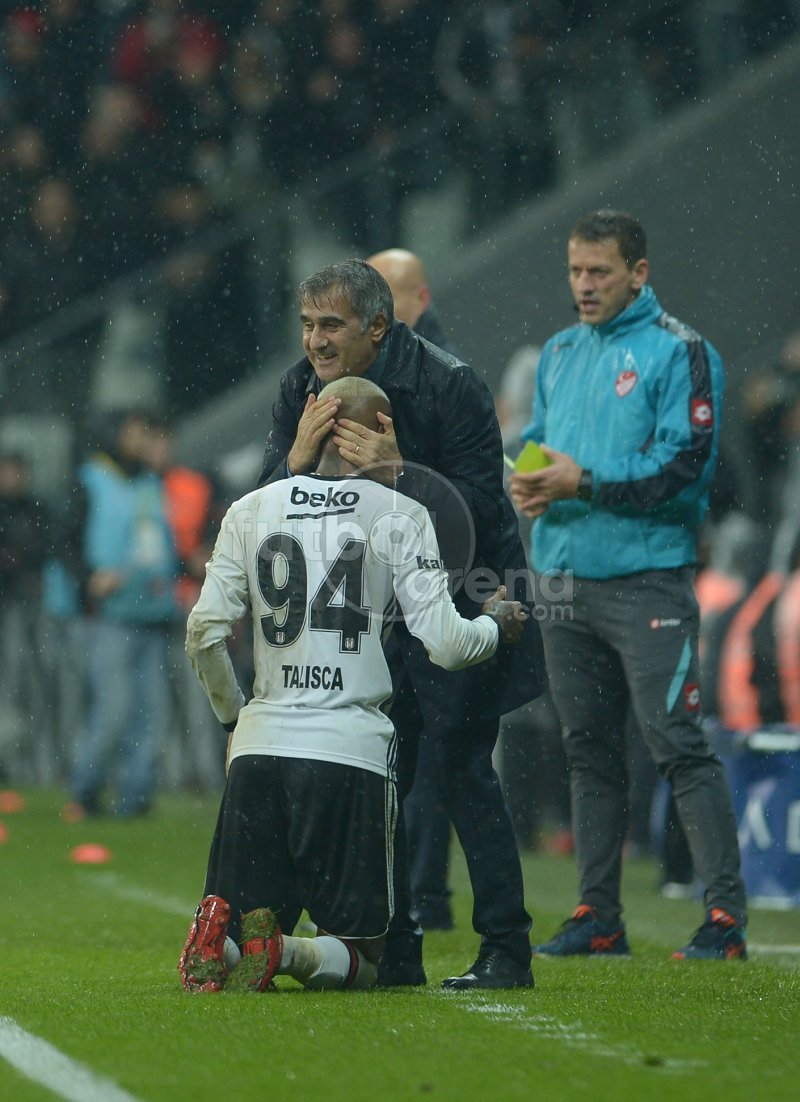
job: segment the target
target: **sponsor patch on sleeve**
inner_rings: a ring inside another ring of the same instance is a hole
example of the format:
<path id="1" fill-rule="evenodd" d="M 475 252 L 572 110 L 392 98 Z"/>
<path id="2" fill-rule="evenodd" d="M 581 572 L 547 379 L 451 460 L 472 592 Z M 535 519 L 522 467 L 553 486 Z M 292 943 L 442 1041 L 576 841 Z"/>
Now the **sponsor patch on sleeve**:
<path id="1" fill-rule="evenodd" d="M 693 426 L 700 428 L 708 428 L 712 427 L 714 422 L 713 405 L 708 399 L 692 399 L 691 404 L 691 422 Z"/>

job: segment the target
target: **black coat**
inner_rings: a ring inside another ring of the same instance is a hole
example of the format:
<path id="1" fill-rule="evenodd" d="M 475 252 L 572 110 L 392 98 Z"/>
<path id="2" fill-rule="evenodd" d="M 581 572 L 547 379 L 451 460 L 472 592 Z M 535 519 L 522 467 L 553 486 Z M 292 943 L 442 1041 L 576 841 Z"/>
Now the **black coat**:
<path id="1" fill-rule="evenodd" d="M 463 615 L 473 618 L 498 584 L 507 584 L 508 597 L 532 602 L 532 587 L 514 510 L 504 490 L 502 444 L 492 398 L 486 385 L 470 367 L 417 335 L 401 322 L 395 322 L 387 336 L 388 347 L 380 384 L 391 402 L 394 428 L 405 467 L 397 489 L 425 505 L 431 514 L 445 564 L 450 572 L 457 606 Z M 420 641 L 406 637 L 403 654 L 417 694 L 452 719 L 457 698 L 467 715 L 499 716 L 541 694 L 545 681 L 540 632 L 534 616 L 529 619 L 520 643 L 512 647 L 501 646 L 493 659 L 465 671 L 447 672 L 430 663 Z M 322 385 L 305 356 L 284 374 L 273 410 L 273 425 L 267 441 L 260 484 L 281 477 L 309 392 L 318 393 Z"/>
<path id="2" fill-rule="evenodd" d="M 459 351 L 447 334 L 446 334 L 437 314 L 431 305 L 420 316 L 412 328 L 417 335 L 442 349 L 456 358 L 460 359 Z"/>

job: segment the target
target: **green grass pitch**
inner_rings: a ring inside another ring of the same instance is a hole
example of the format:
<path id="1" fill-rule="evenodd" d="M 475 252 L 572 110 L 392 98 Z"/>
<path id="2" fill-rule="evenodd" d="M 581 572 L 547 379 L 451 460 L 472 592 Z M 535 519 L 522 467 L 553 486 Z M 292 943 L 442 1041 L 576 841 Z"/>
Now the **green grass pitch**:
<path id="1" fill-rule="evenodd" d="M 64 796 L 55 792 L 27 792 L 25 810 L 2 816 L 8 838 L 0 847 L 0 961 L 0 1040 L 18 1051 L 15 1028 L 42 1039 L 89 1076 L 90 1087 L 36 1082 L 0 1054 L 0 1098 L 9 1102 L 43 1102 L 57 1097 L 102 1102 L 119 1095 L 140 1102 L 180 1102 L 197 1098 L 313 1102 L 389 1102 L 431 1098 L 450 1102 L 612 1100 L 616 1102 L 723 1099 L 727 1102 L 796 1099 L 800 1077 L 800 911 L 754 911 L 750 925 L 751 962 L 688 964 L 668 959 L 701 921 L 700 904 L 660 899 L 653 862 L 629 861 L 625 867 L 626 921 L 634 955 L 631 960 L 534 961 L 536 990 L 474 994 L 441 991 L 441 978 L 467 969 L 478 945 L 470 924 L 471 896 L 458 847 L 453 862 L 457 930 L 426 937 L 425 961 L 430 983 L 425 989 L 354 993 L 310 993 L 282 977 L 276 994 L 187 995 L 179 985 L 176 964 L 201 886 L 217 801 L 179 796 L 163 797 L 152 817 L 127 823 L 106 819 L 67 825 L 58 815 Z M 525 857 L 525 878 L 535 937 L 547 938 L 575 905 L 575 868 L 571 858 Z M 73 865 L 68 856 L 73 847 L 87 841 L 109 846 L 114 858 L 104 866 Z"/>

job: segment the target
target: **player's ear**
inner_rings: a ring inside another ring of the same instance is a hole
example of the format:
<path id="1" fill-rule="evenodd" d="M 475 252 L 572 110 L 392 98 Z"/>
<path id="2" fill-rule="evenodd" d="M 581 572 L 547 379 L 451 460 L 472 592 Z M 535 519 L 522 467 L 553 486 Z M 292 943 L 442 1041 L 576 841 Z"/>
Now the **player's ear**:
<path id="1" fill-rule="evenodd" d="M 647 259 L 643 258 L 633 264 L 632 273 L 633 277 L 632 284 L 633 288 L 638 291 L 647 281 L 649 274 L 649 263 Z"/>
<path id="2" fill-rule="evenodd" d="M 373 340 L 376 343 L 380 342 L 385 335 L 388 329 L 387 319 L 381 312 L 373 320 L 370 327 L 370 333 Z"/>

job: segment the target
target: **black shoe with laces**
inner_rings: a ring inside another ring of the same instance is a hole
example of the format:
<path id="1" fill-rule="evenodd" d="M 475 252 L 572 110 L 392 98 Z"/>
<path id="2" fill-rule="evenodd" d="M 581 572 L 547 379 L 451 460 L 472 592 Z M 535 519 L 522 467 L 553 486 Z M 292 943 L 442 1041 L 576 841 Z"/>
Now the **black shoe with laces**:
<path id="1" fill-rule="evenodd" d="M 677 960 L 747 960 L 746 932 L 743 926 L 737 925 L 736 920 L 727 912 L 720 908 L 712 908 L 707 914 L 705 923 L 696 931 L 688 944 L 671 955 Z"/>
<path id="2" fill-rule="evenodd" d="M 461 976 L 449 977 L 442 981 L 442 988 L 452 990 L 505 989 L 519 987 L 534 987 L 534 981 L 530 965 L 521 965 L 498 949 L 487 949 L 479 954 L 478 958 L 469 970 Z"/>

